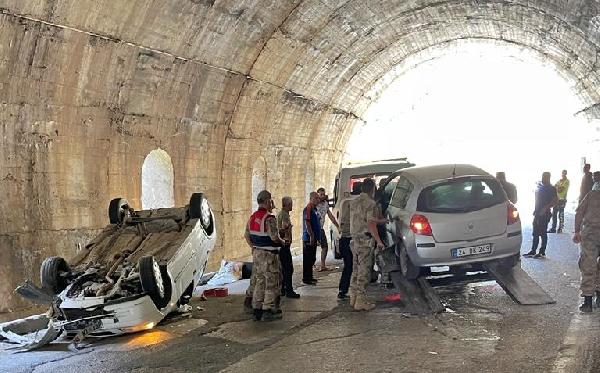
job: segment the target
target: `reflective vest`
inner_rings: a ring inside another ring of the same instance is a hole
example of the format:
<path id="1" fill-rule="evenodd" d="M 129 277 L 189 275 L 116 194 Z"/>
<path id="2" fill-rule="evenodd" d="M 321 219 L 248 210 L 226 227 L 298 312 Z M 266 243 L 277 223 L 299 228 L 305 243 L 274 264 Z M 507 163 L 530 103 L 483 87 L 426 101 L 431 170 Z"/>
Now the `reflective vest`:
<path id="1" fill-rule="evenodd" d="M 278 251 L 280 246 L 280 245 L 272 240 L 270 235 L 267 230 L 265 223 L 267 218 L 275 218 L 275 216 L 271 214 L 265 209 L 261 208 L 252 214 L 248 223 L 249 235 L 253 246 L 258 249 L 270 251 Z"/>

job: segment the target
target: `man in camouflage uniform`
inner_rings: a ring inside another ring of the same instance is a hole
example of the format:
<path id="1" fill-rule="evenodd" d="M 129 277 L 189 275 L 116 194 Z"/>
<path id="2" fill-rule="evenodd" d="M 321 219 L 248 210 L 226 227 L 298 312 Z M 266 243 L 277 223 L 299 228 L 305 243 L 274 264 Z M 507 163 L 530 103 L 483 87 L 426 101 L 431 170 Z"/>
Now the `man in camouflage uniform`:
<path id="1" fill-rule="evenodd" d="M 350 202 L 350 232 L 352 237 L 351 246 L 353 257 L 353 269 L 351 281 L 350 298 L 350 303 L 355 310 L 372 310 L 376 305 L 368 301 L 366 294 L 366 288 L 370 281 L 371 270 L 374 263 L 374 251 L 375 243 L 378 250 L 383 249 L 384 245 L 377 231 L 377 225 L 387 221 L 377 217 L 378 212 L 376 203 L 373 198 L 375 190 L 375 183 L 372 179 L 368 178 L 363 181 L 362 188 L 362 193 L 356 198 Z"/>
<path id="2" fill-rule="evenodd" d="M 600 251 L 600 191 L 596 191 L 592 190 L 583 198 L 576 210 L 575 223 L 575 232 L 573 238 L 573 242 L 580 243 L 580 253 L 579 266 L 581 273 L 581 295 L 584 299 L 584 303 L 579 307 L 582 312 L 592 312 L 592 298 L 595 292 L 597 306 L 600 306 L 600 290 L 598 262 Z"/>
<path id="3" fill-rule="evenodd" d="M 276 217 L 271 213 L 274 206 L 271 195 L 268 191 L 264 190 L 258 194 L 257 199 L 259 206 L 258 210 L 253 213 L 246 226 L 245 237 L 246 241 L 252 246 L 253 262 L 252 274 L 254 285 L 252 293 L 252 304 L 255 320 L 273 321 L 281 318 L 281 313 L 278 308 L 281 288 L 280 281 L 280 270 L 279 251 L 282 241 L 278 233 Z"/>

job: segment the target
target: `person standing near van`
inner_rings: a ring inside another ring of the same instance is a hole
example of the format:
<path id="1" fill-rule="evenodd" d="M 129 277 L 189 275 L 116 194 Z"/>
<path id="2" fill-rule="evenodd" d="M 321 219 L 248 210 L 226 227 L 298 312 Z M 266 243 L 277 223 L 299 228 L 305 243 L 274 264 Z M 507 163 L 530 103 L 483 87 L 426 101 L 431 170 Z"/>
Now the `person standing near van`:
<path id="1" fill-rule="evenodd" d="M 514 184 L 510 183 L 506 180 L 506 177 L 504 172 L 497 172 L 496 175 L 496 179 L 499 181 L 503 188 L 508 198 L 511 203 L 516 204 L 517 202 L 517 190 Z"/>
<path id="2" fill-rule="evenodd" d="M 564 210 L 566 206 L 567 198 L 567 194 L 569 187 L 570 183 L 567 177 L 567 170 L 563 170 L 562 173 L 561 178 L 555 185 L 557 192 L 558 200 L 557 204 L 553 207 L 552 212 L 552 226 L 548 233 L 562 233 L 564 226 Z M 556 230 L 557 226 L 557 216 L 559 222 L 558 226 L 558 230 Z"/>
<path id="3" fill-rule="evenodd" d="M 375 304 L 369 301 L 366 294 L 366 289 L 370 281 L 371 272 L 374 262 L 374 251 L 375 245 L 380 251 L 384 246 L 377 229 L 377 224 L 385 222 L 377 218 L 378 212 L 376 203 L 374 199 L 375 185 L 373 179 L 368 178 L 363 181 L 362 188 L 362 193 L 356 198 L 350 202 L 350 232 L 352 237 L 353 271 L 351 281 L 350 305 L 356 310 L 371 310 L 375 308 Z"/>
<path id="4" fill-rule="evenodd" d="M 320 200 L 316 207 L 317 214 L 318 214 L 321 232 L 320 233 L 321 259 L 320 267 L 317 271 L 326 271 L 331 269 L 326 266 L 326 259 L 328 251 L 328 244 L 327 237 L 324 230 L 324 226 L 326 218 L 328 216 L 333 225 L 334 224 L 339 232 L 339 225 L 336 219 L 329 208 L 329 204 L 328 197 L 324 188 L 320 187 L 317 191 Z"/>

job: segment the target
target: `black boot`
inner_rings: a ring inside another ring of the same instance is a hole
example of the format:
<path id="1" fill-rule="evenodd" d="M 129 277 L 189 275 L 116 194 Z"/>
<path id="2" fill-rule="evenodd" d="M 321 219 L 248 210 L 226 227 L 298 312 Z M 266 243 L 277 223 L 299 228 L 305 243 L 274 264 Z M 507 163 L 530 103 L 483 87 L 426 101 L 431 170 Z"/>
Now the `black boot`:
<path id="1" fill-rule="evenodd" d="M 582 305 L 579 308 L 581 312 L 592 312 L 592 296 L 584 296 L 584 301 Z"/>
<path id="2" fill-rule="evenodd" d="M 259 321 L 263 318 L 264 312 L 262 309 L 253 309 L 253 317 L 255 321 Z"/>
<path id="3" fill-rule="evenodd" d="M 596 291 L 596 307 L 599 308 L 600 308 L 600 291 Z"/>
<path id="4" fill-rule="evenodd" d="M 282 314 L 280 311 L 279 313 L 269 309 L 270 310 L 264 310 L 262 316 L 262 320 L 268 322 L 268 321 L 272 321 L 282 319 Z"/>
<path id="5" fill-rule="evenodd" d="M 253 314 L 252 299 L 252 297 L 246 297 L 244 301 L 244 312 L 248 314 Z"/>

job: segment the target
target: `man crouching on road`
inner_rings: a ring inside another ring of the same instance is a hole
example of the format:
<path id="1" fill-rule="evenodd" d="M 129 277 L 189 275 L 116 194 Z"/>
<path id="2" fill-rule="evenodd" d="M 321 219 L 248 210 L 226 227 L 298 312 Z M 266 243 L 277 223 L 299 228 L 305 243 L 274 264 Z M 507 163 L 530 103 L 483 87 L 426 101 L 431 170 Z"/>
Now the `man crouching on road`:
<path id="1" fill-rule="evenodd" d="M 579 266 L 581 273 L 581 296 L 584 297 L 584 301 L 580 308 L 581 312 L 592 312 L 592 296 L 596 293 L 596 304 L 600 307 L 600 288 L 598 282 L 598 262 L 600 243 L 600 191 L 591 190 L 582 200 L 576 210 L 575 223 L 575 232 L 573 238 L 573 242 L 580 243 L 580 253 Z"/>
<path id="2" fill-rule="evenodd" d="M 252 298 L 252 304 L 255 320 L 270 321 L 283 318 L 281 312 L 278 308 L 281 288 L 280 281 L 280 270 L 279 251 L 282 241 L 278 233 L 276 217 L 271 213 L 274 206 L 270 192 L 263 190 L 256 196 L 259 207 L 251 216 L 246 227 L 245 236 L 247 242 L 252 246 L 253 262 L 253 274 L 254 286 Z"/>
<path id="3" fill-rule="evenodd" d="M 375 190 L 375 183 L 373 179 L 368 178 L 363 181 L 362 188 L 362 193 L 356 198 L 350 202 L 350 232 L 352 237 L 351 248 L 353 256 L 353 271 L 351 280 L 350 303 L 355 310 L 372 310 L 376 305 L 368 301 L 366 294 L 366 288 L 370 281 L 371 270 L 374 263 L 374 242 L 378 250 L 384 249 L 384 245 L 378 233 L 377 224 L 384 224 L 387 220 L 378 218 L 378 211 L 376 203 L 373 198 Z"/>

